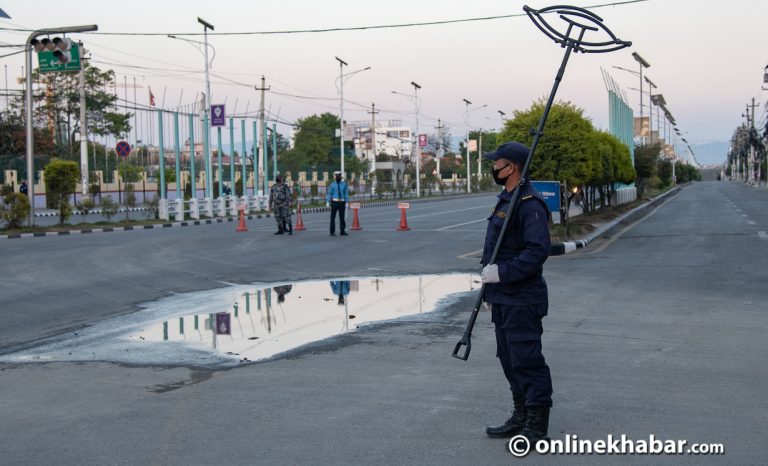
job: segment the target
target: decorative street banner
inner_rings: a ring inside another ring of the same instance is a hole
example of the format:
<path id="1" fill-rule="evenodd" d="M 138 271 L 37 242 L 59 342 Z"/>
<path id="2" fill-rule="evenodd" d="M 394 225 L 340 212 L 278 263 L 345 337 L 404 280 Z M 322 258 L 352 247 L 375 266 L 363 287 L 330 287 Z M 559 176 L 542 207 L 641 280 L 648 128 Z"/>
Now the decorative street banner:
<path id="1" fill-rule="evenodd" d="M 216 127 L 221 127 L 226 125 L 225 121 L 226 119 L 225 106 L 223 103 L 218 105 L 211 105 L 211 126 Z"/>
<path id="2" fill-rule="evenodd" d="M 214 332 L 218 335 L 231 335 L 230 318 L 230 314 L 226 312 L 220 312 L 216 314 L 215 318 L 216 332 Z"/>
<path id="3" fill-rule="evenodd" d="M 427 145 L 427 135 L 425 134 L 419 134 L 419 147 L 426 147 Z"/>

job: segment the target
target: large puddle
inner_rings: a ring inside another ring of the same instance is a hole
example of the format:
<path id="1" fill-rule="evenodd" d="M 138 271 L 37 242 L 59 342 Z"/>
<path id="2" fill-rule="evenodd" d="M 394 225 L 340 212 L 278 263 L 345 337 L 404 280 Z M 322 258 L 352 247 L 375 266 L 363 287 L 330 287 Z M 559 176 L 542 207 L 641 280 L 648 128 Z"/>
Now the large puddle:
<path id="1" fill-rule="evenodd" d="M 433 311 L 450 302 L 451 295 L 479 289 L 479 276 L 470 274 L 441 274 L 403 277 L 377 277 L 255 285 L 234 285 L 213 290 L 176 295 L 142 305 L 142 310 L 128 315 L 106 320 L 80 330 L 53 338 L 31 349 L 0 356 L 0 362 L 25 363 L 63 361 L 107 361 L 132 364 L 230 366 L 268 358 L 303 345 L 353 331 L 364 324 L 416 315 Z"/>

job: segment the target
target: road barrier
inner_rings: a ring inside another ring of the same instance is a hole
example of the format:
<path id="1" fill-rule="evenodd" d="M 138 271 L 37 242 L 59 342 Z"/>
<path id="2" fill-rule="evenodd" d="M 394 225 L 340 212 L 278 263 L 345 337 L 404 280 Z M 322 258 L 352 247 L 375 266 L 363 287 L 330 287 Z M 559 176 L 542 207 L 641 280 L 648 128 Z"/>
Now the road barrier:
<path id="1" fill-rule="evenodd" d="M 407 221 L 406 210 L 410 207 L 410 203 L 398 203 L 397 205 L 400 210 L 401 208 L 401 217 L 399 226 L 397 230 L 400 231 L 405 231 L 410 230 Z"/>

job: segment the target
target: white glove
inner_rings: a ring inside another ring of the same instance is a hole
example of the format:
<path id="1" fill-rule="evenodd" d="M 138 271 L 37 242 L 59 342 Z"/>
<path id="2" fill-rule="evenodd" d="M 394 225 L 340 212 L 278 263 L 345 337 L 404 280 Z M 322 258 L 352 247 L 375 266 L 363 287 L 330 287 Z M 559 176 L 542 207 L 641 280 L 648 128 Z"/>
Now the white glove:
<path id="1" fill-rule="evenodd" d="M 481 281 L 483 284 L 494 283 L 499 283 L 500 281 L 498 267 L 496 264 L 489 264 L 482 269 L 481 276 Z"/>
<path id="2" fill-rule="evenodd" d="M 325 206 L 326 208 L 330 207 L 330 203 L 328 202 L 326 202 Z"/>

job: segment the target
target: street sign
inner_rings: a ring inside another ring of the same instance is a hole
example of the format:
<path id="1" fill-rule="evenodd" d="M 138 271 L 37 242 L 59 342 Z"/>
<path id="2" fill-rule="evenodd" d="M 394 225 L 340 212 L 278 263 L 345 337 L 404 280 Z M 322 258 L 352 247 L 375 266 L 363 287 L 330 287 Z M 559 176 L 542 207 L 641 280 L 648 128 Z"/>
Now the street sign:
<path id="1" fill-rule="evenodd" d="M 115 148 L 118 156 L 125 157 L 126 157 L 130 154 L 132 149 L 130 144 L 126 141 L 122 140 L 118 141 Z"/>
<path id="2" fill-rule="evenodd" d="M 222 127 L 226 125 L 226 119 L 225 104 L 220 104 L 218 105 L 211 105 L 211 126 L 216 127 Z"/>
<path id="3" fill-rule="evenodd" d="M 470 138 L 468 147 L 470 152 L 476 152 L 477 150 L 477 140 L 471 139 Z"/>
<path id="4" fill-rule="evenodd" d="M 344 127 L 344 139 L 348 141 L 350 141 L 354 138 L 355 134 L 356 128 L 354 124 L 345 124 Z"/>
<path id="5" fill-rule="evenodd" d="M 230 314 L 226 312 L 220 312 L 215 314 L 215 323 L 216 327 L 215 331 L 216 335 L 231 335 Z"/>
<path id="6" fill-rule="evenodd" d="M 419 134 L 419 147 L 426 147 L 427 145 L 427 135 L 425 134 Z"/>
<path id="7" fill-rule="evenodd" d="M 560 182 L 556 181 L 532 181 L 533 188 L 540 193 L 549 209 L 552 213 L 559 213 L 560 209 Z"/>
<path id="8" fill-rule="evenodd" d="M 42 73 L 79 71 L 81 66 L 79 45 L 73 42 L 69 51 L 71 55 L 71 60 L 67 63 L 61 63 L 58 58 L 54 55 L 54 51 L 42 51 L 38 52 L 39 66 L 39 71 Z"/>

